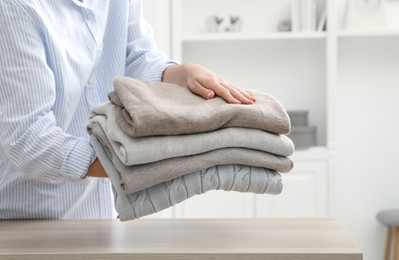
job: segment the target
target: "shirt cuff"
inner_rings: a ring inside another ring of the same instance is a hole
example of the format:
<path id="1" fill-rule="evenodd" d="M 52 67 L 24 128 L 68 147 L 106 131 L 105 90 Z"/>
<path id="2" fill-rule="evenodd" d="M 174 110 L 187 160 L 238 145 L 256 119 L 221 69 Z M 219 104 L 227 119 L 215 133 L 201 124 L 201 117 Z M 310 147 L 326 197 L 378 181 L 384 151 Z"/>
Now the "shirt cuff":
<path id="1" fill-rule="evenodd" d="M 175 65 L 180 64 L 176 61 L 170 60 L 166 62 L 158 64 L 146 75 L 146 80 L 158 82 L 161 82 L 163 74 L 163 73 L 166 69 L 167 68 L 172 65 Z"/>
<path id="2" fill-rule="evenodd" d="M 79 138 L 72 144 L 66 144 L 72 147 L 66 150 L 70 151 L 68 155 L 65 159 L 60 172 L 62 176 L 70 180 L 74 181 L 78 181 L 83 179 L 86 175 L 89 167 L 94 161 L 97 157 L 95 152 L 88 139 L 83 138 Z"/>

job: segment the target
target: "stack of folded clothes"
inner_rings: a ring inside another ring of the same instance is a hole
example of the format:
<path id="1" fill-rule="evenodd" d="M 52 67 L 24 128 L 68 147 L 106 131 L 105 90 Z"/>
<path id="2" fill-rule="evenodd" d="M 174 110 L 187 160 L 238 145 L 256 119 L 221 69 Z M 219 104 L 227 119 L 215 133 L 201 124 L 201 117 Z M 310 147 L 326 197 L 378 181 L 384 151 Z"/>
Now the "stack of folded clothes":
<path id="1" fill-rule="evenodd" d="M 121 77 L 114 80 L 114 91 L 108 94 L 110 101 L 93 108 L 88 125 L 88 130 L 91 135 L 91 141 L 99 159 L 110 178 L 115 196 L 115 207 L 122 221 L 137 218 L 163 210 L 191 197 L 212 190 L 220 190 L 246 192 L 262 194 L 280 194 L 282 189 L 281 173 L 289 172 L 294 165 L 288 157 L 294 152 L 294 145 L 286 135 L 290 132 L 290 120 L 284 108 L 278 100 L 268 94 L 256 91 L 250 91 L 258 100 L 252 105 L 230 104 L 219 97 L 208 100 L 193 94 L 186 88 L 173 84 L 144 81 Z"/>

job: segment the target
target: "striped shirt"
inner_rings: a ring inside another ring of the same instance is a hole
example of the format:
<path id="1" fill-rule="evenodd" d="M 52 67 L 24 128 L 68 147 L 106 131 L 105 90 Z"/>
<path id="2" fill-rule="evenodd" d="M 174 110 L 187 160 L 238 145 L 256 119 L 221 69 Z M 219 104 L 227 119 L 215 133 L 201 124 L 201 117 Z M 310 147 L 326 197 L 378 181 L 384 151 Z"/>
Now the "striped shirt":
<path id="1" fill-rule="evenodd" d="M 156 49 L 151 29 L 143 20 L 141 0 L 35 0 L 0 0 L 0 219 L 48 219 L 71 218 L 113 218 L 113 202 L 109 180 L 86 177 L 82 178 L 90 165 L 97 156 L 89 142 L 86 125 L 91 107 L 107 100 L 107 93 L 112 90 L 112 81 L 117 76 L 127 76 L 140 79 L 159 81 L 165 68 L 173 63 Z"/>

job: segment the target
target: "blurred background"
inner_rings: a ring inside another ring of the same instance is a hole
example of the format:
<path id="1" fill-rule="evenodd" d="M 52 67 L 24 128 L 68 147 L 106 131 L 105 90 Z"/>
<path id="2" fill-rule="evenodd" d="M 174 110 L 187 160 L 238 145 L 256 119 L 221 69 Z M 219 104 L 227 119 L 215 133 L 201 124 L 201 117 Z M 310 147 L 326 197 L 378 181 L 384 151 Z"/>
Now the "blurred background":
<path id="1" fill-rule="evenodd" d="M 201 218 L 334 218 L 342 225 L 363 252 L 365 260 L 383 259 L 386 229 L 374 218 L 379 211 L 390 208 L 399 208 L 399 33 L 399 0 L 169 0 L 144 0 L 144 16 L 153 28 L 158 47 L 176 61 L 200 63 L 226 78 L 242 88 L 262 90 L 273 95 L 281 101 L 292 117 L 293 129 L 291 136 L 298 149 L 292 157 L 295 164 L 293 171 L 283 175 L 284 187 L 282 194 L 275 196 L 232 193 L 214 191 L 199 197 L 195 197 L 150 217 Z"/>

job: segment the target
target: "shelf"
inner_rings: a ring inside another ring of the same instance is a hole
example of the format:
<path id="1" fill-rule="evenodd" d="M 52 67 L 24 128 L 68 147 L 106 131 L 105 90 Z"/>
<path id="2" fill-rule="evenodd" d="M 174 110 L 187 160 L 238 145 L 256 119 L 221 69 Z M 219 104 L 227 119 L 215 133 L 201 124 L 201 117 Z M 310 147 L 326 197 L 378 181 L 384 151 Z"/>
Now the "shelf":
<path id="1" fill-rule="evenodd" d="M 338 33 L 338 37 L 346 38 L 363 37 L 398 37 L 399 35 L 399 30 L 346 30 L 344 31 L 339 31 Z"/>
<path id="2" fill-rule="evenodd" d="M 326 39 L 326 32 L 311 32 L 307 33 L 303 32 L 302 33 L 282 32 L 274 32 L 272 33 L 202 33 L 194 34 L 183 36 L 182 41 L 185 42 L 211 41 L 226 41 L 249 40 L 301 40 Z"/>
<path id="3" fill-rule="evenodd" d="M 192 34 L 181 37 L 183 42 L 220 41 L 235 41 L 258 40 L 319 40 L 326 39 L 326 33 L 324 32 L 295 33 L 287 32 L 275 32 L 271 33 L 204 33 Z M 367 30 L 363 31 L 359 30 L 354 31 L 342 31 L 338 32 L 338 37 L 341 38 L 366 37 L 399 37 L 399 30 L 377 30 L 373 31 Z"/>

